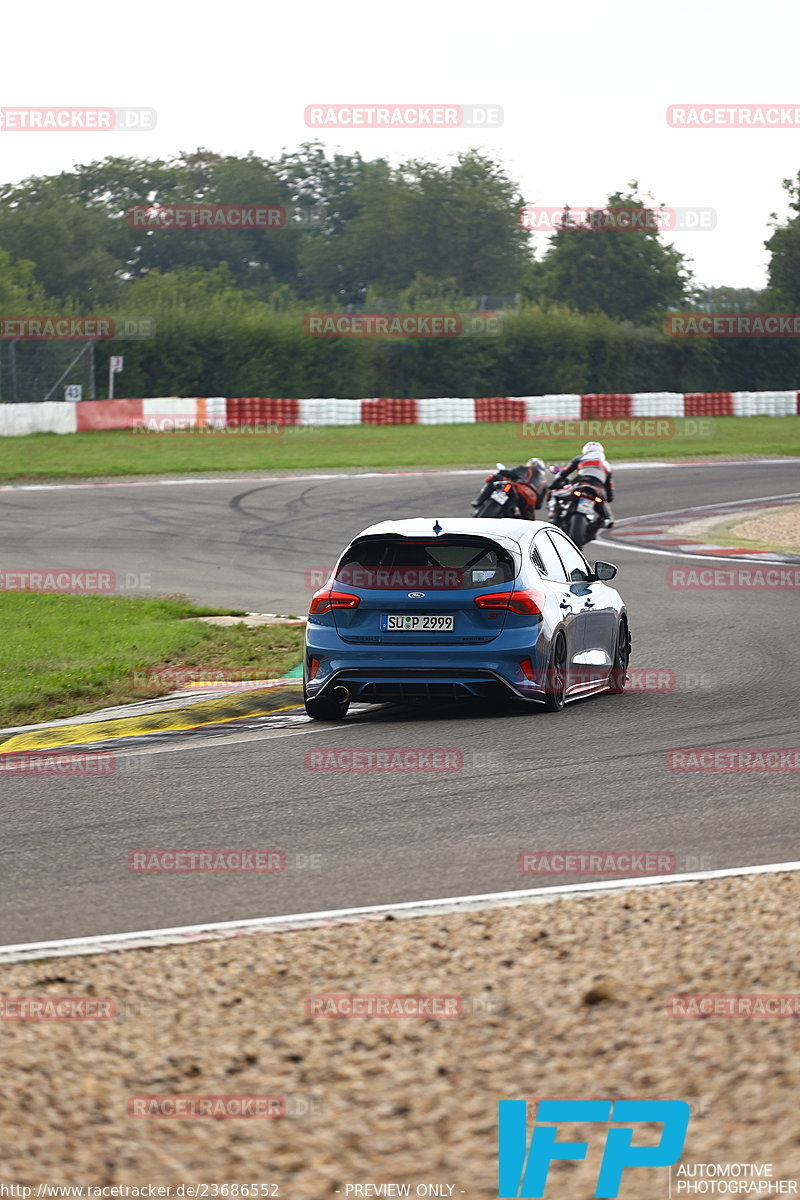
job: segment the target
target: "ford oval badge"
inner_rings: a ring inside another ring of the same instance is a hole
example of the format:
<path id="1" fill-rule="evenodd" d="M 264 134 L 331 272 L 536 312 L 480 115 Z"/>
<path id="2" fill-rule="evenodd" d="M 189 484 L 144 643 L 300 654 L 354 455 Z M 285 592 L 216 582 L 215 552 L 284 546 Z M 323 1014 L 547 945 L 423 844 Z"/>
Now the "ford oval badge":
<path id="1" fill-rule="evenodd" d="M 425 592 L 410 592 L 407 594 L 409 598 L 425 598 Z"/>

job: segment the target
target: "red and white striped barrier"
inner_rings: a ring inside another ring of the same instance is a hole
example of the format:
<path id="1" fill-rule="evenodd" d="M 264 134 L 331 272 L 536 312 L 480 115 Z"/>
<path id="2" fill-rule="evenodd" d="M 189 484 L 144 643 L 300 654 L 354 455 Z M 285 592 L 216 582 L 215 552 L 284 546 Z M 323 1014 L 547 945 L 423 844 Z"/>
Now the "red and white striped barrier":
<path id="1" fill-rule="evenodd" d="M 394 399 L 173 397 L 23 404 L 0 404 L 0 436 L 20 436 L 35 432 L 70 433 L 124 428 L 140 428 L 166 431 L 196 426 L 235 427 L 245 425 L 311 426 L 380 425 L 435 425 L 492 422 L 522 422 L 661 417 L 668 418 L 732 416 L 784 416 L 800 414 L 800 390 L 782 391 L 683 393 L 679 392 L 558 394 L 522 397 L 442 398 Z"/>

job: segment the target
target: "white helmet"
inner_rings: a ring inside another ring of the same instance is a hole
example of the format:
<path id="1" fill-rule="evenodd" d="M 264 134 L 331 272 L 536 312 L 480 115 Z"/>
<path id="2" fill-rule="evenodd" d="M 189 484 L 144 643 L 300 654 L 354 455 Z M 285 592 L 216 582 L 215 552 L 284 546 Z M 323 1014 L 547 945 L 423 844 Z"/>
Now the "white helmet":
<path id="1" fill-rule="evenodd" d="M 590 441 L 585 444 L 582 449 L 582 455 L 591 454 L 595 454 L 601 457 L 605 458 L 605 452 L 602 443 L 595 441 Z"/>
<path id="2" fill-rule="evenodd" d="M 545 466 L 543 462 L 540 458 L 536 457 L 531 457 L 526 461 L 525 465 L 529 467 L 535 467 L 544 470 Z"/>

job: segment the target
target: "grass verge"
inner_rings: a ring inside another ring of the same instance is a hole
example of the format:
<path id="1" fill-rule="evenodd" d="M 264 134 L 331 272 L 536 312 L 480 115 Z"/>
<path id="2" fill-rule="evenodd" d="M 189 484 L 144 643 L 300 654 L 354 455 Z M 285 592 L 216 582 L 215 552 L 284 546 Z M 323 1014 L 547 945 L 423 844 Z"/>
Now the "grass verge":
<path id="1" fill-rule="evenodd" d="M 138 701 L 167 693 L 179 687 L 183 672 L 244 679 L 280 677 L 302 658 L 303 630 L 302 626 L 215 626 L 187 619 L 227 611 L 200 607 L 180 598 L 149 599 L 0 592 L 0 615 L 5 633 L 0 672 L 0 727 L 63 718 L 97 708 Z"/>
<path id="2" fill-rule="evenodd" d="M 359 469 L 459 466 L 485 467 L 497 460 L 517 463 L 535 454 L 552 463 L 570 459 L 584 438 L 580 430 L 572 438 L 543 437 L 537 423 L 537 437 L 522 436 L 524 426 L 514 422 L 435 426 L 402 426 L 286 427 L 274 435 L 221 431 L 213 433 L 137 433 L 121 430 L 66 435 L 46 434 L 0 438 L 0 480 L 20 482 L 56 478 L 125 476 L 235 471 L 301 470 L 326 468 Z M 800 417 L 721 418 L 674 421 L 674 436 L 658 438 L 615 438 L 600 432 L 611 460 L 691 458 L 708 455 L 800 455 Z"/>

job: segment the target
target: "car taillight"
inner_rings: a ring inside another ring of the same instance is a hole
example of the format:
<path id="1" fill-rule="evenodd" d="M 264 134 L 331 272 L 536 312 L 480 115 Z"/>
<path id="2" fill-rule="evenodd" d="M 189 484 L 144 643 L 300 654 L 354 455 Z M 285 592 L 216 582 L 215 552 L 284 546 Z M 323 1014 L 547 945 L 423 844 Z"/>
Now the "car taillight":
<path id="1" fill-rule="evenodd" d="M 539 604 L 540 597 L 531 590 L 516 590 L 497 593 L 484 594 L 476 597 L 474 602 L 478 608 L 486 610 L 497 610 L 504 609 L 522 615 L 541 614 L 542 610 Z"/>
<path id="2" fill-rule="evenodd" d="M 321 614 L 336 609 L 356 609 L 360 602 L 360 597 L 349 593 L 335 591 L 328 588 L 323 588 L 316 592 L 312 598 L 309 610 L 309 614 Z"/>
<path id="3" fill-rule="evenodd" d="M 520 667 L 525 678 L 529 681 L 534 682 L 534 671 L 531 659 L 527 658 L 520 661 Z"/>

